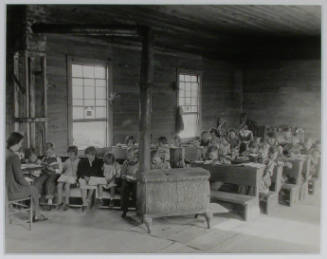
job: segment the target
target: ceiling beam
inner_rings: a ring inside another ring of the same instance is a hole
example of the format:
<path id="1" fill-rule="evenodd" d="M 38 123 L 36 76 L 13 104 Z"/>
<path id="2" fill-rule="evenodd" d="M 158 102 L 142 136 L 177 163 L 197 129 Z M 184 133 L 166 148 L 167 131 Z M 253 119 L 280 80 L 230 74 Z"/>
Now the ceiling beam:
<path id="1" fill-rule="evenodd" d="M 139 26 L 121 25 L 92 25 L 70 24 L 54 24 L 36 23 L 32 25 L 32 29 L 34 33 L 54 33 L 79 35 L 98 36 L 115 36 L 132 37 L 136 37 L 140 36 L 140 30 L 143 29 Z"/>

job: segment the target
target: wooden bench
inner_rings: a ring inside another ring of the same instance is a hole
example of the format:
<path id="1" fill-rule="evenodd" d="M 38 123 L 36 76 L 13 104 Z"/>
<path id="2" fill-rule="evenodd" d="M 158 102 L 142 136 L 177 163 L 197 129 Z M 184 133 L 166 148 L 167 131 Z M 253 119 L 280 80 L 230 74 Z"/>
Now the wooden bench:
<path id="1" fill-rule="evenodd" d="M 284 174 L 289 177 L 293 178 L 293 182 L 289 183 L 284 183 L 282 186 L 279 199 L 284 201 L 291 207 L 292 207 L 296 204 L 299 199 L 300 187 L 301 187 L 300 182 L 302 171 L 303 173 L 304 160 L 303 158 L 299 158 L 297 159 L 291 160 L 292 164 L 292 168 L 289 168 L 285 167 L 284 170 Z M 281 196 L 281 195 L 286 194 L 286 197 Z"/>
<path id="2" fill-rule="evenodd" d="M 264 195 L 261 195 L 260 200 L 260 208 L 261 206 L 263 212 L 268 215 L 278 206 L 279 202 L 279 193 L 282 187 L 282 181 L 283 167 L 282 165 L 278 165 L 274 167 L 274 169 L 271 181 L 272 181 L 272 185 L 271 185 L 269 193 Z"/>
<path id="3" fill-rule="evenodd" d="M 192 163 L 192 167 L 201 167 L 209 171 L 211 175 L 210 180 L 211 183 L 220 182 L 251 187 L 254 191 L 253 195 L 248 195 L 237 193 L 232 193 L 223 191 L 215 190 L 211 190 L 211 200 L 214 202 L 235 204 L 242 208 L 241 214 L 246 221 L 251 220 L 255 218 L 260 214 L 259 203 L 259 195 L 258 191 L 259 181 L 263 173 L 264 167 L 263 165 L 258 168 L 249 166 L 231 165 L 217 165 L 196 163 Z"/>

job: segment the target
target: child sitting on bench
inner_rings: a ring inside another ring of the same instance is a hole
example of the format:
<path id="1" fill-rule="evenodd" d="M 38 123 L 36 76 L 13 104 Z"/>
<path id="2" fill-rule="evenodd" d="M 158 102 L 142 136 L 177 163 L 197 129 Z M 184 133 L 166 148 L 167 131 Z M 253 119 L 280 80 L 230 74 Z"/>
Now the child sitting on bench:
<path id="1" fill-rule="evenodd" d="M 58 180 L 57 190 L 58 202 L 57 209 L 63 209 L 64 211 L 68 209 L 69 207 L 70 190 L 71 186 L 72 185 L 76 183 L 77 171 L 78 166 L 80 159 L 79 161 L 78 154 L 78 148 L 75 146 L 69 146 L 67 152 L 69 157 L 63 164 L 61 175 Z M 65 196 L 65 200 L 63 203 L 63 191 L 64 189 Z"/>
<path id="2" fill-rule="evenodd" d="M 91 201 L 92 197 L 94 193 L 94 189 L 96 189 L 98 184 L 92 186 L 90 181 L 91 177 L 100 178 L 104 178 L 102 169 L 103 165 L 102 161 L 96 157 L 96 151 L 95 147 L 91 146 L 85 149 L 85 154 L 86 158 L 81 159 L 78 165 L 77 174 L 79 184 L 83 203 L 82 208 L 83 212 L 89 205 Z"/>
<path id="3" fill-rule="evenodd" d="M 132 196 L 132 200 L 135 205 L 136 199 L 136 190 L 137 182 L 136 180 L 139 163 L 138 162 L 138 149 L 134 147 L 133 147 L 129 149 L 128 148 L 127 158 L 122 167 L 121 172 L 122 184 L 121 199 L 122 217 L 125 218 L 128 211 L 129 204 L 129 200 L 130 196 Z"/>
<path id="4" fill-rule="evenodd" d="M 121 166 L 115 159 L 114 153 L 106 152 L 103 158 L 104 165 L 103 163 L 103 172 L 105 180 L 106 180 L 107 184 L 102 187 L 105 189 L 109 189 L 110 195 L 109 207 L 113 207 L 113 200 L 115 195 L 116 179 L 120 177 L 121 171 Z M 102 198 L 102 188 L 100 191 L 100 195 Z"/>
<path id="5" fill-rule="evenodd" d="M 45 188 L 45 192 L 48 205 L 52 205 L 54 196 L 55 195 L 57 179 L 58 179 L 62 170 L 62 163 L 60 158 L 56 155 L 54 147 L 54 144 L 49 142 L 50 143 L 46 143 L 46 152 L 45 156 L 42 160 L 42 163 L 45 167 L 42 172 L 41 176 L 35 179 L 34 184 L 39 190 L 40 193 L 43 193 L 43 188 Z"/>
<path id="6" fill-rule="evenodd" d="M 152 156 L 152 161 L 151 168 L 154 169 L 170 169 L 171 167 L 169 162 L 165 161 L 164 162 L 164 157 L 157 151 L 158 152 L 154 152 Z"/>

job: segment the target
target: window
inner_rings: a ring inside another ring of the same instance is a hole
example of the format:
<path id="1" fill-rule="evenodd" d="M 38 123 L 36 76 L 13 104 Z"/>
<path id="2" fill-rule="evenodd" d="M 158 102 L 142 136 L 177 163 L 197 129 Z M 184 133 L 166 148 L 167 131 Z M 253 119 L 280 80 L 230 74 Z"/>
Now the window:
<path id="1" fill-rule="evenodd" d="M 189 138 L 197 136 L 199 125 L 199 115 L 200 111 L 199 102 L 200 80 L 200 75 L 192 73 L 178 73 L 178 84 L 179 88 L 178 97 L 178 105 L 182 107 L 183 113 L 184 130 L 179 133 L 181 138 Z"/>
<path id="2" fill-rule="evenodd" d="M 80 149 L 84 149 L 88 146 L 103 147 L 107 146 L 108 134 L 108 109 L 107 105 L 108 85 L 108 68 L 106 64 L 96 63 L 84 63 L 73 60 L 71 62 L 71 103 L 71 131 L 72 141 L 70 141 Z"/>

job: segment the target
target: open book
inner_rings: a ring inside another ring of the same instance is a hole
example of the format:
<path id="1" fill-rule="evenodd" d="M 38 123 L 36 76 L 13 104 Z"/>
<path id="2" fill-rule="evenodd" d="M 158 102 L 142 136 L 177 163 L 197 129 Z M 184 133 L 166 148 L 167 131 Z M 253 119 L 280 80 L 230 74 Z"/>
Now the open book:
<path id="1" fill-rule="evenodd" d="M 107 185 L 107 182 L 105 178 L 103 177 L 97 177 L 91 176 L 89 180 L 88 185 Z"/>

